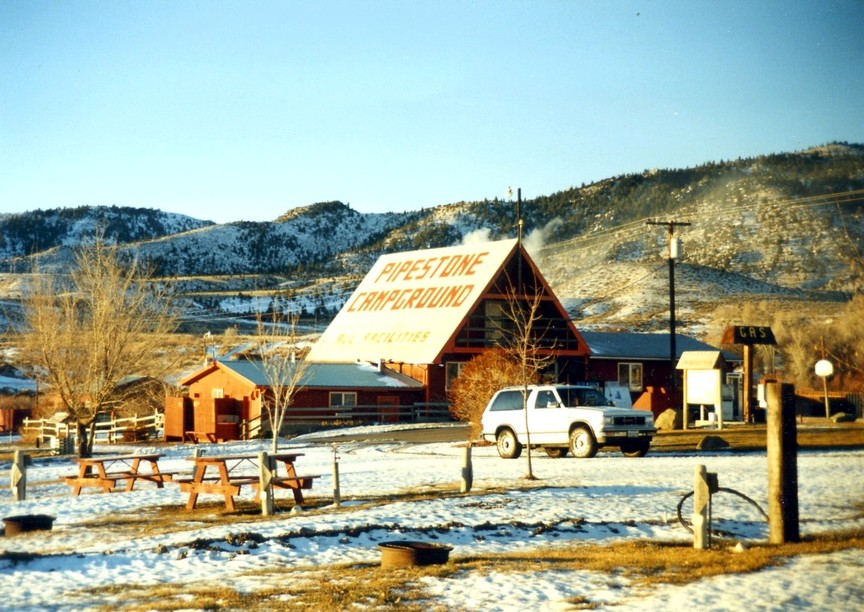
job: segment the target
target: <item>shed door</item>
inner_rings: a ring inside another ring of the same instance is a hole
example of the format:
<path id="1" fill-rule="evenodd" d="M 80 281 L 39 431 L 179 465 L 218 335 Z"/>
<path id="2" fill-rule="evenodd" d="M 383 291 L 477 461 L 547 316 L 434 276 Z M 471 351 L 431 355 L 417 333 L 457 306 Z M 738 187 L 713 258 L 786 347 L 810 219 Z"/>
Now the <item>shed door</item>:
<path id="1" fill-rule="evenodd" d="M 379 419 L 384 422 L 397 422 L 399 419 L 399 398 L 396 396 L 378 396 L 378 407 Z"/>

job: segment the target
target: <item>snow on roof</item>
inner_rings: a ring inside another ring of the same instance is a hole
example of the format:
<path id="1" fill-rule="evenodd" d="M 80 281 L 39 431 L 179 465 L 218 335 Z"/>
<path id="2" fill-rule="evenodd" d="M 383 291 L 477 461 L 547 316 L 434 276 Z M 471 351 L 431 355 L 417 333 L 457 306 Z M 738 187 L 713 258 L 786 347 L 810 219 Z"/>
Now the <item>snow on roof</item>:
<path id="1" fill-rule="evenodd" d="M 433 363 L 460 323 L 477 303 L 517 245 L 516 239 L 384 255 L 374 265 L 310 352 L 308 359 L 314 362 L 376 361 L 381 360 L 408 363 Z"/>
<path id="2" fill-rule="evenodd" d="M 29 379 L 4 376 L 0 376 L 0 391 L 4 391 L 9 393 L 36 392 L 36 385 L 35 381 Z"/>
<path id="3" fill-rule="evenodd" d="M 654 360 L 668 360 L 670 355 L 669 333 L 604 332 L 581 331 L 581 334 L 591 350 L 591 359 L 631 359 Z M 684 351 L 717 351 L 717 348 L 688 336 L 676 334 L 676 357 L 680 357 Z M 723 356 L 728 361 L 740 361 L 740 359 L 724 352 Z"/>
<path id="4" fill-rule="evenodd" d="M 676 367 L 677 369 L 686 370 L 704 370 L 723 369 L 726 363 L 720 350 L 712 351 L 684 351 Z"/>
<path id="5" fill-rule="evenodd" d="M 392 388 L 423 389 L 422 384 L 406 376 L 385 368 L 380 368 L 373 364 L 363 362 L 359 363 L 326 363 L 308 363 L 300 384 L 307 388 Z M 236 361 L 219 361 L 219 365 L 234 372 L 257 386 L 270 386 L 259 361 L 255 360 L 238 360 Z"/>

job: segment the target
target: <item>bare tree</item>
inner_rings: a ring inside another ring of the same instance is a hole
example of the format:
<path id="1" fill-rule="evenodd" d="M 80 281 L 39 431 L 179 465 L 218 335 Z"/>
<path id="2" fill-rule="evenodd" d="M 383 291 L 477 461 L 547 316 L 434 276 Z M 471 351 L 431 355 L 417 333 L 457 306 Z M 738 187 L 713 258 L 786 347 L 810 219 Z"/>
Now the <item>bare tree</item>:
<path id="1" fill-rule="evenodd" d="M 542 310 L 544 295 L 542 287 L 537 286 L 530 292 L 526 292 L 524 286 L 519 290 L 512 282 L 507 285 L 502 311 L 503 317 L 500 344 L 511 355 L 518 366 L 518 384 L 522 387 L 523 414 L 525 419 L 527 471 L 526 479 L 534 479 L 527 405 L 528 387 L 539 379 L 540 373 L 549 367 L 555 361 L 554 342 L 545 339 L 549 321 L 544 316 Z"/>
<path id="2" fill-rule="evenodd" d="M 166 350 L 168 337 L 176 330 L 177 320 L 165 288 L 149 280 L 136 260 L 122 261 L 116 249 L 99 236 L 93 242 L 78 249 L 75 255 L 75 266 L 69 275 L 35 274 L 33 284 L 23 300 L 27 327 L 24 339 L 24 355 L 27 363 L 39 372 L 76 426 L 78 455 L 82 457 L 91 456 L 97 416 L 108 411 L 117 399 L 122 380 L 130 375 L 139 375 L 162 379 L 173 364 Z"/>
<path id="3" fill-rule="evenodd" d="M 274 309 L 271 321 L 266 324 L 259 314 L 258 321 L 259 354 L 263 373 L 271 391 L 262 395 L 262 403 L 268 415 L 272 436 L 272 452 L 276 453 L 278 449 L 278 440 L 288 408 L 292 405 L 297 393 L 302 389 L 302 380 L 309 367 L 309 363 L 299 355 L 298 340 L 296 329 L 299 318 L 298 314 L 280 315 Z"/>

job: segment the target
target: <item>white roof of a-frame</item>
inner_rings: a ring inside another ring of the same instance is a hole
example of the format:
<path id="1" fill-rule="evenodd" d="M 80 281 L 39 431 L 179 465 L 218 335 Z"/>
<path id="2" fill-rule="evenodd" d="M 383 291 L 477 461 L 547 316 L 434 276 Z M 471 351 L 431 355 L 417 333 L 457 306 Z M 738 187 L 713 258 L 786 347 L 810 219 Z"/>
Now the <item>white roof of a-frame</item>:
<path id="1" fill-rule="evenodd" d="M 477 303 L 515 249 L 518 241 L 512 239 L 499 241 L 384 255 L 374 265 L 327 329 L 313 346 L 307 359 L 314 362 L 383 361 L 422 364 L 433 363 L 457 327 Z"/>

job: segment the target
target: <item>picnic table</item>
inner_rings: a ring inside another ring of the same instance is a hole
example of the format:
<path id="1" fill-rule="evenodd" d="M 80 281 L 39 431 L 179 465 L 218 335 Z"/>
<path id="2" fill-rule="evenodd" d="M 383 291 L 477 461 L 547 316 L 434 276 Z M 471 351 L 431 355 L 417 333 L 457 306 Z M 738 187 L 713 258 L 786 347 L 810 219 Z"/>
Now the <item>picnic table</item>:
<path id="1" fill-rule="evenodd" d="M 239 495 L 242 485 L 248 485 L 256 490 L 256 503 L 260 500 L 263 480 L 264 487 L 291 489 L 297 506 L 303 503 L 302 489 L 311 489 L 312 482 L 318 475 L 302 476 L 297 475 L 294 463 L 302 453 L 283 453 L 271 454 L 261 453 L 244 455 L 201 455 L 187 458 L 195 463 L 193 478 L 176 480 L 180 487 L 181 491 L 190 493 L 186 508 L 190 510 L 195 509 L 199 494 L 221 494 L 229 511 L 235 511 L 234 495 Z M 284 475 L 278 475 L 278 466 L 280 462 L 284 467 Z M 263 456 L 269 464 L 263 470 L 260 462 Z M 248 473 L 254 468 L 255 474 Z"/>
<path id="2" fill-rule="evenodd" d="M 174 474 L 169 472 L 160 472 L 158 464 L 161 454 L 154 453 L 150 454 L 98 455 L 87 458 L 75 458 L 79 468 L 77 475 L 64 477 L 65 483 L 72 488 L 73 495 L 78 496 L 84 487 L 91 487 L 100 488 L 106 493 L 112 492 L 120 480 L 126 480 L 125 491 L 132 491 L 137 480 L 144 480 L 156 483 L 157 487 L 163 488 L 164 482 L 172 480 Z M 149 471 L 140 470 L 142 461 L 149 464 Z"/>

